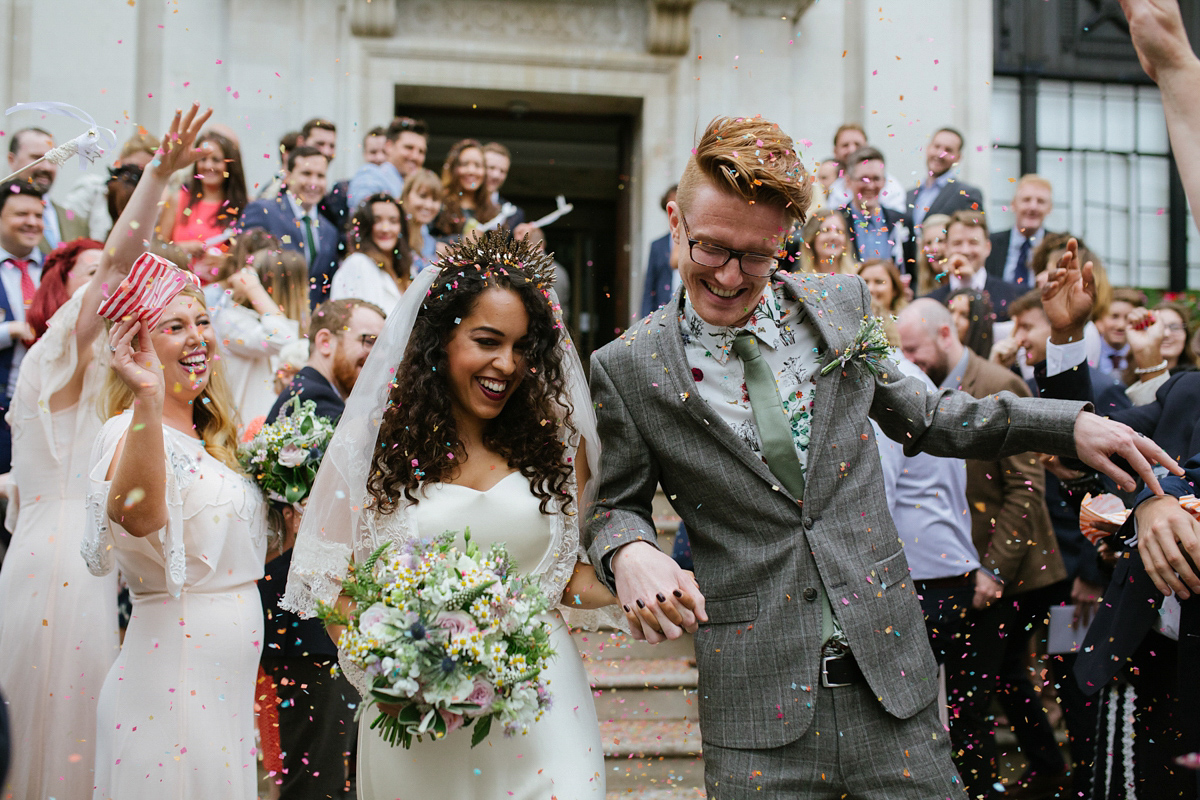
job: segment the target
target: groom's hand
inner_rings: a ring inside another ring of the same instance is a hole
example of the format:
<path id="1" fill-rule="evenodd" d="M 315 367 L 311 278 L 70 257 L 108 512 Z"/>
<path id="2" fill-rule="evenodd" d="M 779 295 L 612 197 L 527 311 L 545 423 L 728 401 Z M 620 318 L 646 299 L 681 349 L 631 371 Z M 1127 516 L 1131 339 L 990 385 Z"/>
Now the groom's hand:
<path id="1" fill-rule="evenodd" d="M 692 572 L 681 569 L 671 557 L 647 542 L 634 542 L 620 548 L 611 559 L 610 565 L 615 577 L 618 599 L 626 614 L 634 638 L 652 643 L 678 638 L 684 631 L 695 633 L 700 622 L 708 621 L 703 598 Z"/>
<path id="2" fill-rule="evenodd" d="M 1120 456 L 1142 479 L 1155 495 L 1162 495 L 1163 491 L 1154 473 L 1154 464 L 1161 465 L 1170 473 L 1180 476 L 1185 472 L 1168 454 L 1151 439 L 1140 435 L 1128 426 L 1083 410 L 1077 417 L 1074 433 L 1078 458 L 1109 477 L 1123 490 L 1134 491 L 1137 485 L 1135 479 L 1112 461 L 1113 457 Z"/>

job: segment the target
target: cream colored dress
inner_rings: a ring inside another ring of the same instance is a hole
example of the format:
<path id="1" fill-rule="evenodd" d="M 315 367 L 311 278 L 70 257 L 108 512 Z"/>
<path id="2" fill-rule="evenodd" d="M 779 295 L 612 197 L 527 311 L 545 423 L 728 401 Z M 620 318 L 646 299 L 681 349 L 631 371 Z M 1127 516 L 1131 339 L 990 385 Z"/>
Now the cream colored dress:
<path id="1" fill-rule="evenodd" d="M 439 741 L 414 742 L 412 749 L 390 746 L 368 725 L 378 714 L 373 708 L 363 715 L 359 731 L 358 789 L 361 800 L 425 800 L 432 797 L 460 800 L 568 800 L 605 797 L 604 758 L 590 688 L 583 663 L 564 622 L 556 611 L 548 614 L 553 626 L 551 640 L 557 654 L 548 671 L 552 708 L 526 733 L 506 738 L 496 723 L 487 739 L 475 748 L 470 747 L 472 728 L 459 729 Z M 574 522 L 561 515 L 543 514 L 526 478 L 515 471 L 485 492 L 453 484 L 433 484 L 422 487 L 421 502 L 407 508 L 408 535 L 431 538 L 449 530 L 459 532 L 469 528 L 473 539 L 484 551 L 492 542 L 505 542 L 521 573 L 538 575 L 549 586 L 557 583 L 550 573 L 561 567 L 562 524 Z M 388 530 L 389 516 L 379 519 L 379 530 L 391 539 L 396 532 Z"/>
<path id="2" fill-rule="evenodd" d="M 102 424 L 95 401 L 105 370 L 96 357 L 103 345 L 89 353 L 81 398 L 74 406 L 54 412 L 49 410 L 49 397 L 68 382 L 79 363 L 74 332 L 82 301 L 82 292 L 67 302 L 51 319 L 48 332 L 29 351 L 22 362 L 15 397 L 8 417 L 12 430 L 12 466 L 7 525 L 13 535 L 0 576 L 0 684 L 8 703 L 13 743 L 9 780 L 0 797 L 27 798 L 81 798 L 91 795 L 95 744 L 96 705 L 102 684 L 119 650 L 116 574 L 99 577 L 90 574 L 79 552 L 84 528 L 88 462 L 92 444 Z"/>
<path id="3" fill-rule="evenodd" d="M 95 800 L 145 798 L 160 800 L 252 800 L 256 797 L 257 769 L 255 743 L 254 692 L 263 631 L 263 615 L 255 581 L 263 575 L 266 546 L 265 512 L 260 492 L 251 482 L 206 453 L 201 442 L 164 425 L 169 522 L 161 532 L 140 538 L 129 535 L 106 511 L 111 482 L 105 479 L 116 447 L 132 421 L 131 411 L 106 422 L 93 448 L 88 499 L 88 529 L 82 550 L 93 573 L 104 574 L 118 565 L 130 588 L 133 609 L 121 654 L 109 672 L 99 696 Z"/>

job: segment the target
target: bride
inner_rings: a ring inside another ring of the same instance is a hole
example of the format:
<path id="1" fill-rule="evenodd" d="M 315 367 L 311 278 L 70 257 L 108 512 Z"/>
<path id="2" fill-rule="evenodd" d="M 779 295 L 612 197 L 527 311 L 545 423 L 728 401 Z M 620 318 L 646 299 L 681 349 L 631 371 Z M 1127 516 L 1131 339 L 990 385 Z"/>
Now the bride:
<path id="1" fill-rule="evenodd" d="M 389 746 L 368 726 L 374 711 L 362 714 L 359 737 L 358 793 L 365 800 L 442 797 L 492 799 L 604 797 L 603 752 L 587 677 L 565 622 L 594 626 L 599 609 L 615 602 L 585 561 L 578 528 L 584 486 L 598 455 L 594 416 L 582 371 L 549 286 L 554 275 L 551 259 L 503 230 L 455 245 L 439 263 L 426 269 L 405 293 L 363 369 L 315 483 L 296 544 L 284 606 L 310 617 L 319 602 L 349 604 L 339 590 L 349 559 L 364 560 L 380 543 L 435 535 L 468 529 L 481 548 L 504 541 L 522 573 L 537 576 L 548 596 L 562 603 L 551 616 L 556 657 L 548 671 L 553 708 L 525 734 L 506 738 L 497 732 L 472 749 L 470 728 L 455 730 L 441 740 L 416 742 L 410 750 Z M 362 676 L 349 674 L 362 691 Z"/>

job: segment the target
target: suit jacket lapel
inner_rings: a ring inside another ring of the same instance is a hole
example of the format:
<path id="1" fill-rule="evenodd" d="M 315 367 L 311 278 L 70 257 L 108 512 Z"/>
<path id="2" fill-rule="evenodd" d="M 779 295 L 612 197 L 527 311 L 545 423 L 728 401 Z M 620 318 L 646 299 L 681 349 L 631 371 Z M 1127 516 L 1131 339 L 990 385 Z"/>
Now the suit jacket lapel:
<path id="1" fill-rule="evenodd" d="M 686 359 L 679 322 L 682 299 L 681 290 L 677 290 L 670 301 L 652 316 L 649 325 L 659 327 L 660 356 L 664 364 L 673 395 L 679 398 L 682 406 L 697 422 L 700 428 L 709 434 L 759 476 L 786 496 L 791 496 L 769 469 L 762 459 L 751 450 L 746 445 L 699 394 Z"/>
<path id="2" fill-rule="evenodd" d="M 788 292 L 799 301 L 802 312 L 807 318 L 818 340 L 818 374 L 815 382 L 813 410 L 807 461 L 805 495 L 810 494 L 809 487 L 823 480 L 822 460 L 818 455 L 825 451 L 838 388 L 843 372 L 843 368 L 835 368 L 825 375 L 820 375 L 819 371 L 832 358 L 841 354 L 838 348 L 851 341 L 857 330 L 858 322 L 849 336 L 839 336 L 837 346 L 831 339 L 834 331 L 840 331 L 847 321 L 833 318 L 834 307 L 828 300 L 828 284 L 807 276 L 790 275 L 783 279 Z M 830 497 L 830 492 L 818 491 L 814 497 Z"/>

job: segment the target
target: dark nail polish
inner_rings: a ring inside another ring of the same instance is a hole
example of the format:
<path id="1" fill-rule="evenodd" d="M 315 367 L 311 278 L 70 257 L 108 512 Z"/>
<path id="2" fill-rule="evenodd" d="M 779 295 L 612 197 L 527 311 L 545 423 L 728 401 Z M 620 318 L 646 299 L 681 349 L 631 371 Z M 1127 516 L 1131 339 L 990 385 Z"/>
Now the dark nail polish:
<path id="1" fill-rule="evenodd" d="M 673 595 L 677 598 L 682 598 L 682 592 L 677 589 L 673 591 Z"/>
<path id="2" fill-rule="evenodd" d="M 646 608 L 644 603 L 641 599 L 637 599 L 635 604 L 639 607 L 638 608 L 642 609 Z"/>
<path id="3" fill-rule="evenodd" d="M 667 602 L 665 596 L 661 593 L 657 593 L 656 597 L 659 603 L 663 603 Z"/>
<path id="4" fill-rule="evenodd" d="M 630 607 L 627 605 L 623 605 L 623 608 L 625 612 L 629 613 L 630 611 Z"/>

